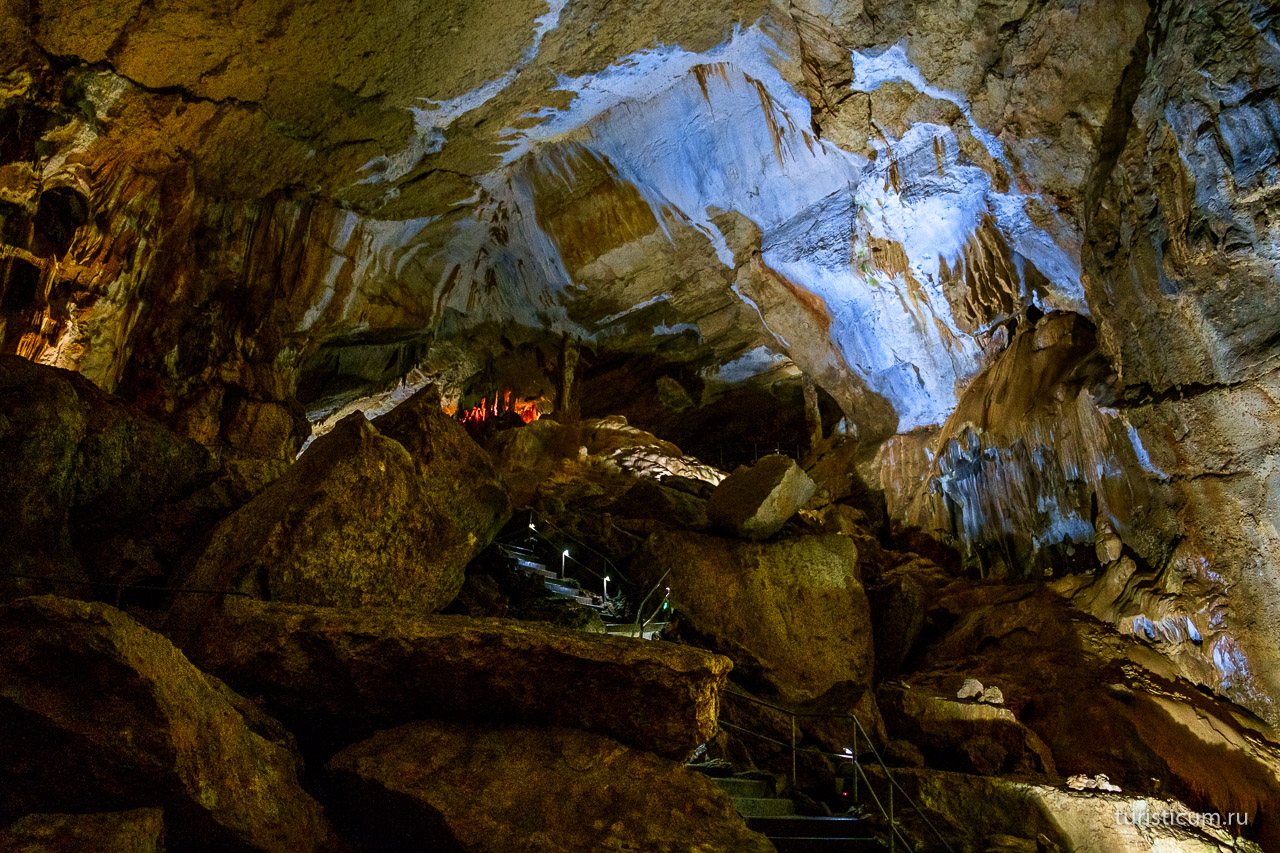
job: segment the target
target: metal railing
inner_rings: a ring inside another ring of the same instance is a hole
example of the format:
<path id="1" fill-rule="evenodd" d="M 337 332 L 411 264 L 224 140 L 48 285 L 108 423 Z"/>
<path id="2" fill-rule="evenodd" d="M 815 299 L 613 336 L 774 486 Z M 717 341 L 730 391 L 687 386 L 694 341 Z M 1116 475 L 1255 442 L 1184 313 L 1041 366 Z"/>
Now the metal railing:
<path id="1" fill-rule="evenodd" d="M 901 795 L 943 846 L 952 853 L 953 848 L 924 812 L 895 778 L 875 747 L 872 739 L 858 717 L 852 713 L 829 712 L 799 712 L 726 688 L 723 695 L 750 702 L 784 714 L 790 718 L 791 730 L 791 744 L 723 720 L 718 721 L 721 726 L 768 741 L 791 751 L 792 763 L 791 781 L 793 789 L 797 787 L 797 755 L 802 752 L 850 762 L 855 769 L 854 780 L 854 800 L 858 799 L 858 778 L 862 779 L 876 807 L 889 826 L 890 853 L 895 850 L 895 839 L 900 839 L 909 851 L 915 849 L 902 830 L 895 817 L 895 790 Z M 847 720 L 854 724 L 854 746 L 843 754 L 830 753 L 811 747 L 800 747 L 797 742 L 797 719 L 826 718 Z M 866 745 L 888 781 L 887 808 L 876 793 L 859 759 L 858 742 L 859 733 L 865 741 Z"/>
<path id="2" fill-rule="evenodd" d="M 541 525 L 544 529 L 552 531 L 562 540 L 570 542 L 577 547 L 598 557 L 602 562 L 607 574 L 597 573 L 589 564 L 570 555 L 568 558 L 602 581 L 606 576 L 615 576 L 624 582 L 629 582 L 626 577 L 612 560 L 606 555 L 554 524 L 549 518 L 537 516 L 533 510 L 528 510 L 528 530 L 537 538 L 557 549 L 561 547 L 537 527 Z"/>

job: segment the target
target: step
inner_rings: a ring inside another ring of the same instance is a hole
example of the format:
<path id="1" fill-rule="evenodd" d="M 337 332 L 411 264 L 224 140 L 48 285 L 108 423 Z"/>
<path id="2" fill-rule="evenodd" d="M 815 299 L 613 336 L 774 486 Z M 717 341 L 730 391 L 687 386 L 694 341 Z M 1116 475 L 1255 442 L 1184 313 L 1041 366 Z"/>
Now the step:
<path id="1" fill-rule="evenodd" d="M 615 623 L 607 625 L 606 634 L 625 637 L 635 637 L 641 626 L 636 623 Z M 664 622 L 651 622 L 643 629 L 643 638 L 650 639 L 666 628 L 668 623 Z"/>
<path id="2" fill-rule="evenodd" d="M 869 838 L 863 839 L 785 838 L 770 838 L 770 842 L 777 853 L 876 853 L 887 850 L 887 846 L 878 840 Z"/>
<path id="3" fill-rule="evenodd" d="M 794 804 L 790 799 L 782 798 L 756 797 L 736 797 L 730 797 L 736 809 L 743 817 L 750 818 L 779 817 L 794 816 Z"/>
<path id="4" fill-rule="evenodd" d="M 731 797 L 761 798 L 768 797 L 770 785 L 766 780 L 745 778 L 727 777 L 712 778 L 712 782 Z"/>
<path id="5" fill-rule="evenodd" d="M 865 822 L 847 818 L 781 816 L 777 817 L 750 817 L 747 821 L 749 828 L 766 835 L 779 853 L 865 853 L 882 850 L 883 846 Z"/>
<path id="6" fill-rule="evenodd" d="M 550 579 L 554 580 L 559 578 L 559 576 L 556 572 L 544 569 L 529 568 L 523 570 L 526 575 L 536 575 L 546 579 Z"/>
<path id="7" fill-rule="evenodd" d="M 866 821 L 843 817 L 814 817 L 794 815 L 784 816 L 762 816 L 748 818 L 749 827 L 773 839 L 780 838 L 819 838 L 853 840 L 869 840 L 873 838 L 873 831 Z"/>
<path id="8" fill-rule="evenodd" d="M 513 562 L 521 568 L 539 570 L 547 570 L 548 568 L 546 564 L 528 559 L 517 557 L 513 557 Z"/>

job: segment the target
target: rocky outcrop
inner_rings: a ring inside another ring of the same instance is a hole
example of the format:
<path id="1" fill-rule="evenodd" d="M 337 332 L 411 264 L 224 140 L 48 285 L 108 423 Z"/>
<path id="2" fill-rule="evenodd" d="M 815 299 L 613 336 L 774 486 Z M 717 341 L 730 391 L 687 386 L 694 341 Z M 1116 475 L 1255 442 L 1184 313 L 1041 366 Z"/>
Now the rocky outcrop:
<path id="1" fill-rule="evenodd" d="M 111 851 L 115 853 L 165 853 L 163 811 L 151 807 L 124 812 L 85 814 L 34 814 L 26 816 L 0 831 L 0 847 L 11 853 L 79 853 L 83 851 Z"/>
<path id="2" fill-rule="evenodd" d="M 648 478 L 642 478 L 619 499 L 609 506 L 610 513 L 626 519 L 644 519 L 664 522 L 673 526 L 696 530 L 706 528 L 709 524 L 706 501 L 684 492 L 668 487 Z"/>
<path id="3" fill-rule="evenodd" d="M 938 596 L 926 619 L 944 631 L 912 658 L 916 662 L 904 678 L 913 690 L 928 690 L 942 696 L 953 695 L 967 677 L 1001 688 L 1006 708 L 1047 745 L 1058 772 L 1064 776 L 1104 774 L 1127 794 L 1176 798 L 1197 812 L 1249 814 L 1248 836 L 1269 848 L 1280 841 L 1280 825 L 1275 818 L 1280 778 L 1280 751 L 1268 726 L 1235 705 L 1191 687 L 1179 677 L 1177 666 L 1143 642 L 1078 613 L 1065 601 L 1041 585 L 954 584 Z"/>
<path id="4" fill-rule="evenodd" d="M 1099 853 L 1226 853 L 1230 851 L 1257 853 L 1263 848 L 1235 836 L 1238 826 L 1228 825 L 1228 815 L 1204 816 L 1176 800 L 1163 797 L 1076 792 L 1057 786 L 928 770 L 900 769 L 894 775 L 920 810 L 904 809 L 899 813 L 920 843 L 935 844 L 936 835 L 917 815 L 922 813 L 948 840 L 955 853 L 1039 853 L 1043 851 L 1090 850 Z M 886 783 L 874 767 L 871 775 L 881 786 Z"/>
<path id="5" fill-rule="evenodd" d="M 708 516 L 719 527 L 742 538 L 764 539 L 774 535 L 812 497 L 815 487 L 813 482 L 794 460 L 782 455 L 765 456 L 749 468 L 740 468 L 720 483 L 712 494 L 707 507 Z"/>
<path id="6" fill-rule="evenodd" d="M 1010 710 L 977 701 L 960 701 L 925 690 L 884 685 L 877 693 L 878 704 L 891 737 L 907 740 L 921 750 L 932 767 L 989 776 L 1010 775 L 1035 775 L 1052 778 L 1058 774 L 1048 748 L 1036 734 L 1021 724 Z"/>
<path id="7" fill-rule="evenodd" d="M 93 811 L 156 805 L 164 807 L 171 844 L 182 849 L 205 850 L 317 851 L 333 840 L 320 806 L 298 785 L 296 755 L 251 730 L 250 723 L 225 697 L 222 686 L 209 680 L 166 640 L 108 605 L 43 596 L 23 599 L 0 608 L 0 640 L 7 651 L 0 663 L 0 725 L 9 735 L 0 763 L 0 778 L 7 793 L 2 820 L 33 812 Z"/>
<path id="8" fill-rule="evenodd" d="M 510 727 L 489 730 L 461 723 L 419 722 L 384 731 L 339 753 L 327 766 L 347 814 L 362 833 L 383 842 L 377 849 L 403 849 L 405 837 L 473 853 L 502 853 L 517 849 L 540 853 L 576 853 L 632 849 L 666 853 L 689 850 L 723 853 L 773 850 L 771 843 L 748 829 L 728 798 L 708 778 L 657 756 L 631 749 L 599 735 L 561 728 Z"/>
<path id="9" fill-rule="evenodd" d="M 468 524 L 491 536 L 495 522 L 493 499 L 480 489 L 473 499 L 466 489 L 444 500 L 442 483 L 427 484 L 420 471 L 429 470 L 430 460 L 416 461 L 400 443 L 383 435 L 358 412 L 317 440 L 283 476 L 213 531 L 211 543 L 186 579 L 185 586 L 279 601 L 334 606 L 392 605 L 431 614 L 448 604 L 462 587 L 464 565 L 486 544 Z M 172 623 L 189 629 L 198 625 L 210 605 L 210 599 L 190 597 L 178 601 Z M 464 466 L 466 461 L 454 454 L 448 465 Z M 484 464 L 483 452 L 476 448 L 472 461 Z M 488 465 L 475 473 L 482 483 Z M 423 455 L 427 445 L 415 445 Z"/>
<path id="10" fill-rule="evenodd" d="M 381 609 L 346 610 L 230 600 L 217 623 L 206 628 L 187 650 L 195 661 L 243 693 L 257 697 L 298 733 L 341 745 L 377 729 L 426 718 L 563 725 L 604 733 L 622 742 L 674 758 L 682 758 L 715 734 L 719 695 L 730 668 L 729 660 L 699 650 L 666 643 L 599 636 L 537 623 L 449 616 L 421 617 L 415 614 Z"/>
<path id="11" fill-rule="evenodd" d="M 5 573 L 107 583 L 138 580 L 116 574 L 91 545 L 103 536 L 134 522 L 194 490 L 215 473 L 207 453 L 195 443 L 179 439 L 165 428 L 108 395 L 76 373 L 35 364 L 13 356 L 0 356 L 0 450 L 6 472 L 0 485 L 0 514 L 7 519 L 0 532 L 0 567 Z M 50 592 L 50 583 L 0 575 L 0 590 L 11 597 L 30 592 Z M 54 593 L 90 597 L 96 588 L 88 584 L 54 584 Z"/>
<path id="12" fill-rule="evenodd" d="M 632 572 L 648 582 L 669 585 L 672 605 L 688 628 L 711 648 L 732 658 L 738 677 L 765 685 L 791 701 L 813 700 L 840 684 L 869 685 L 872 676 L 873 660 L 870 619 L 866 595 L 859 579 L 857 546 L 847 537 L 802 537 L 767 543 L 750 543 L 693 533 L 659 532 L 652 535 L 631 562 Z"/>
<path id="13" fill-rule="evenodd" d="M 412 458 L 423 486 L 425 500 L 431 512 L 439 516 L 449 516 L 473 543 L 473 551 L 477 553 L 488 545 L 510 516 L 510 505 L 506 488 L 486 451 L 471 438 L 461 424 L 444 414 L 439 392 L 432 386 L 428 386 L 374 421 L 374 426 L 380 434 L 401 444 Z"/>

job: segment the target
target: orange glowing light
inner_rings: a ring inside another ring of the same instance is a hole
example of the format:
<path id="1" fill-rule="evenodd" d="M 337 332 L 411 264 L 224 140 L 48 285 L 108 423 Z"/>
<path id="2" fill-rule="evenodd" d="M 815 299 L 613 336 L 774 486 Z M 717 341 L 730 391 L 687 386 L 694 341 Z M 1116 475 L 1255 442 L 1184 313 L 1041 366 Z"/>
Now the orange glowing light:
<path id="1" fill-rule="evenodd" d="M 494 402 L 490 404 L 487 397 L 482 398 L 479 405 L 467 410 L 460 415 L 460 420 L 465 423 L 480 423 L 491 417 L 496 417 L 505 412 L 514 412 L 527 424 L 540 418 L 539 400 L 526 400 L 517 398 L 513 400 L 511 391 L 507 390 L 501 396 L 495 395 Z"/>

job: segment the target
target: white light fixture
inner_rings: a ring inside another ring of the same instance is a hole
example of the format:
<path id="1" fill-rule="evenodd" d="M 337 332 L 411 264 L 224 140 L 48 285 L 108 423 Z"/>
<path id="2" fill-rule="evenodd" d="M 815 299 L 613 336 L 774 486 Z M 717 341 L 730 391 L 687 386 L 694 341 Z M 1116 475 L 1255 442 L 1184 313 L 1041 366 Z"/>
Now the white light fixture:
<path id="1" fill-rule="evenodd" d="M 566 549 L 562 551 L 562 563 L 561 578 L 563 579 L 565 576 L 565 567 L 566 561 L 569 556 L 570 550 Z"/>
<path id="2" fill-rule="evenodd" d="M 604 588 L 603 586 L 603 596 L 606 601 L 608 598 L 608 584 L 611 578 L 609 576 L 605 576 L 603 579 Z"/>

